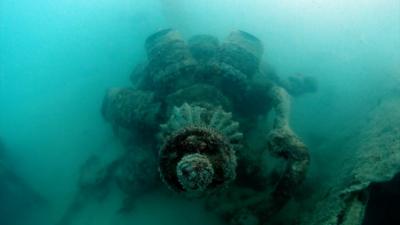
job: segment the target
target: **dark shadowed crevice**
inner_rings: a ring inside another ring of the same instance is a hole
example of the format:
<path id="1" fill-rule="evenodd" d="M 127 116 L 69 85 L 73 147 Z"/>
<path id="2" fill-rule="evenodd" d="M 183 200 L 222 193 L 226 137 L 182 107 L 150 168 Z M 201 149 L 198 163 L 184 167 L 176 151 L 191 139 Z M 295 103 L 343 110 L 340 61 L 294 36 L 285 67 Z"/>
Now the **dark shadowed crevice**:
<path id="1" fill-rule="evenodd" d="M 370 189 L 370 195 L 367 207 L 365 212 L 365 216 L 362 225 L 396 225 L 400 224 L 400 173 L 397 173 L 392 180 L 385 182 L 375 183 L 371 184 Z"/>

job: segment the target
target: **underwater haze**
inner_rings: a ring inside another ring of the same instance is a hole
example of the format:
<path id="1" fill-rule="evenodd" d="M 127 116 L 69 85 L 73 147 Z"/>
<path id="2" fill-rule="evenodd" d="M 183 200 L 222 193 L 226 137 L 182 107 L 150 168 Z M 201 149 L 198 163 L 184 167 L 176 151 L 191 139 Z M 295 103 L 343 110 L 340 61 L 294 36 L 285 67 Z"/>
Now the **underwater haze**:
<path id="1" fill-rule="evenodd" d="M 118 225 L 133 224 L 138 225 L 225 224 L 220 217 L 211 212 L 200 203 L 162 189 L 135 197 L 135 205 L 129 213 L 119 213 L 119 207 L 124 198 L 115 186 L 102 201 L 84 199 L 85 205 L 65 221 L 60 222 L 76 198 L 82 165 L 93 155 L 101 155 L 108 162 L 120 155 L 126 147 L 113 126 L 104 117 L 101 110 L 106 91 L 113 87 L 126 87 L 131 85 L 130 77 L 136 65 L 146 59 L 145 41 L 147 37 L 162 29 L 173 28 L 186 40 L 197 34 L 214 35 L 221 44 L 232 31 L 243 30 L 257 37 L 264 45 L 263 59 L 275 72 L 279 79 L 285 80 L 294 75 L 312 77 L 317 81 L 317 91 L 291 98 L 290 122 L 292 128 L 308 147 L 311 158 L 309 171 L 297 203 L 286 210 L 300 218 L 303 213 L 300 208 L 310 208 L 312 195 L 326 179 L 333 178 L 339 168 L 353 166 L 351 146 L 362 137 L 360 130 L 377 115 L 387 115 L 379 109 L 380 105 L 385 105 L 386 99 L 400 99 L 400 0 L 279 0 L 148 0 L 144 1 L 134 0 L 0 0 L 0 225 L 7 225 Z M 384 109 L 393 112 L 386 114 L 395 117 L 400 101 L 393 100 L 393 105 Z M 391 131 L 395 140 L 400 140 L 400 130 L 393 127 Z M 278 220 L 277 224 L 296 224 L 293 220 L 287 221 Z"/>

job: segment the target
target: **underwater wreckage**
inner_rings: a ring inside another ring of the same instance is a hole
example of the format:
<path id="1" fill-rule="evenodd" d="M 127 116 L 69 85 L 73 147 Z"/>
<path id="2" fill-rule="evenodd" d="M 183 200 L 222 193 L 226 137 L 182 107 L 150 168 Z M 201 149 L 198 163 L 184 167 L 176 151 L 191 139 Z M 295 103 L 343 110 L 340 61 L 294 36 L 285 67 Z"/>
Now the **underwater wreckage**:
<path id="1" fill-rule="evenodd" d="M 204 200 L 206 208 L 218 214 L 228 224 L 264 224 L 285 206 L 296 189 L 305 179 L 311 158 L 306 146 L 289 126 L 290 101 L 289 94 L 298 95 L 315 91 L 316 83 L 313 78 L 299 76 L 291 78 L 290 82 L 283 82 L 266 66 L 262 63 L 263 45 L 259 39 L 245 31 L 233 31 L 221 44 L 216 37 L 208 35 L 195 35 L 187 43 L 175 29 L 164 29 L 148 37 L 145 43 L 147 62 L 137 65 L 131 77 L 132 87 L 112 88 L 108 90 L 104 98 L 101 111 L 103 116 L 113 127 L 116 134 L 125 146 L 125 152 L 113 162 L 99 166 L 96 157 L 91 158 L 82 168 L 79 193 L 59 224 L 68 224 L 75 213 L 82 207 L 81 202 L 93 195 L 100 200 L 106 194 L 112 181 L 127 195 L 120 211 L 127 212 L 133 207 L 135 197 L 166 186 L 173 192 L 192 198 L 200 198 Z"/>
<path id="2" fill-rule="evenodd" d="M 301 225 L 351 225 L 400 224 L 400 218 L 396 212 L 396 205 L 400 200 L 400 88 L 395 88 L 370 111 L 368 117 L 354 139 L 345 144 L 344 149 L 353 149 L 343 158 L 357 163 L 337 162 L 347 165 L 336 168 L 334 177 L 325 177 L 316 184 L 311 181 L 305 184 L 313 186 L 312 190 L 302 189 L 310 163 L 310 155 L 307 148 L 289 126 L 290 97 L 317 91 L 317 84 L 313 78 L 299 74 L 286 80 L 279 79 L 271 68 L 262 62 L 263 45 L 255 36 L 242 31 L 234 31 L 221 44 L 216 37 L 208 35 L 197 35 L 185 42 L 177 31 L 168 28 L 152 35 L 146 39 L 147 62 L 137 65 L 131 76 L 132 86 L 123 88 L 110 88 L 104 97 L 101 111 L 103 116 L 113 127 L 116 135 L 125 148 L 114 160 L 103 162 L 100 155 L 89 158 L 81 169 L 78 193 L 58 225 L 70 224 L 89 199 L 103 200 L 109 192 L 111 184 L 115 184 L 126 195 L 119 212 L 126 213 L 134 208 L 136 197 L 168 187 L 169 192 L 195 199 L 200 199 L 205 208 L 221 217 L 225 224 L 234 225 L 292 224 Z M 305 198 L 295 200 L 300 206 L 297 212 L 290 211 L 289 205 L 299 192 L 304 192 Z M 390 204 L 382 207 L 382 200 Z"/>
<path id="3" fill-rule="evenodd" d="M 251 220 L 256 224 L 263 224 L 273 215 L 281 209 L 290 198 L 292 193 L 305 178 L 310 158 L 307 148 L 289 127 L 290 100 L 287 92 L 291 90 L 290 85 L 283 86 L 276 82 L 267 71 L 260 66 L 264 49 L 261 41 L 249 33 L 241 31 L 233 31 L 221 45 L 215 37 L 207 35 L 194 36 L 186 43 L 177 31 L 167 28 L 152 35 L 146 41 L 147 62 L 143 65 L 139 65 L 132 76 L 133 87 L 110 89 L 104 99 L 102 110 L 103 116 L 117 129 L 125 129 L 125 140 L 141 140 L 132 142 L 137 146 L 131 152 L 133 158 L 144 157 L 140 160 L 134 159 L 127 164 L 136 168 L 122 173 L 134 173 L 127 176 L 118 176 L 120 186 L 130 194 L 138 194 L 137 190 L 148 190 L 163 185 L 155 174 L 159 171 L 162 182 L 172 190 L 187 196 L 206 199 L 206 207 L 222 216 L 230 224 L 242 224 L 246 220 Z M 262 156 L 268 153 L 284 161 L 285 165 L 281 172 L 268 168 L 268 161 Z M 266 117 L 271 110 L 275 111 L 272 127 L 267 125 L 257 125 L 260 121 L 259 117 Z M 304 85 L 303 93 L 315 90 L 316 84 L 312 87 Z M 296 94 L 302 93 L 300 81 L 296 83 Z M 259 127 L 258 132 L 254 133 L 254 127 Z"/>
<path id="4" fill-rule="evenodd" d="M 368 117 L 364 120 L 358 129 L 358 134 L 343 147 L 350 150 L 341 162 L 341 166 L 335 172 L 335 176 L 323 180 L 314 194 L 305 200 L 312 204 L 312 208 L 302 213 L 299 220 L 301 225 L 369 225 L 395 225 L 400 224 L 399 207 L 400 195 L 400 83 L 395 83 L 371 110 L 367 113 Z"/>

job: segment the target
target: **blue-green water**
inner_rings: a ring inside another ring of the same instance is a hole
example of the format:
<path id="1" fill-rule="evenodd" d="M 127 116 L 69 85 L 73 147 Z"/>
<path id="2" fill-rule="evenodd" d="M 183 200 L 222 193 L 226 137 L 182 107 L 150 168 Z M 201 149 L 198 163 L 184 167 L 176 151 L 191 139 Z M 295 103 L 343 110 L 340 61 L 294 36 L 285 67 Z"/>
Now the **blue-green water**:
<path id="1" fill-rule="evenodd" d="M 0 208 L 0 225 L 56 224 L 75 195 L 80 166 L 92 153 L 110 155 L 124 147 L 114 135 L 111 126 L 104 121 L 99 110 L 106 88 L 130 85 L 129 77 L 135 65 L 145 58 L 144 41 L 151 34 L 163 28 L 175 28 L 186 38 L 199 33 L 211 34 L 222 40 L 233 30 L 240 29 L 256 35 L 265 45 L 264 59 L 274 67 L 281 78 L 300 73 L 318 79 L 318 92 L 293 99 L 292 104 L 291 120 L 293 128 L 310 148 L 312 159 L 311 172 L 317 167 L 324 175 L 337 164 L 325 158 L 339 158 L 350 149 L 340 149 L 342 142 L 351 138 L 369 111 L 393 88 L 400 85 L 400 2 L 396 0 L 358 0 L 354 1 L 304 0 L 250 0 L 246 1 L 234 0 L 149 0 L 145 1 L 131 0 L 35 0 L 0 0 L 0 138 L 4 146 L 3 161 L 36 194 L 40 196 L 40 200 L 31 202 L 18 189 L 9 194 L 0 188 Z M 136 224 L 140 225 L 163 224 L 212 224 L 218 224 L 218 219 L 194 203 L 161 194 L 143 196 L 131 214 L 120 216 L 115 213 L 122 197 L 114 193 L 105 202 L 95 203 L 76 218 L 73 224 Z"/>

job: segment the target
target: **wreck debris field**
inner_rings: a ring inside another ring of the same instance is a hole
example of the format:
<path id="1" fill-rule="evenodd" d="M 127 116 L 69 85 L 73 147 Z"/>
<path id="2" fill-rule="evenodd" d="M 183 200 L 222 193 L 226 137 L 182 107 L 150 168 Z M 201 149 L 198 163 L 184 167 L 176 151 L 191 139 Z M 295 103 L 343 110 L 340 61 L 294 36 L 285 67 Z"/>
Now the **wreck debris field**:
<path id="1" fill-rule="evenodd" d="M 247 1 L 229 0 L 148 0 L 94 1 L 72 0 L 0 1 L 0 204 L 0 225 L 188 225 L 400 225 L 400 47 L 400 2 L 396 0 L 325 1 L 321 0 L 251 0 Z"/>

